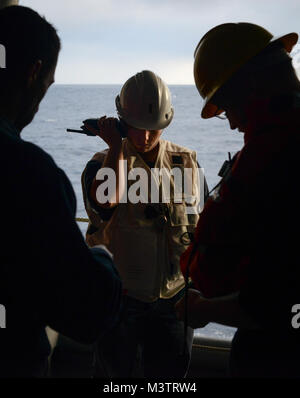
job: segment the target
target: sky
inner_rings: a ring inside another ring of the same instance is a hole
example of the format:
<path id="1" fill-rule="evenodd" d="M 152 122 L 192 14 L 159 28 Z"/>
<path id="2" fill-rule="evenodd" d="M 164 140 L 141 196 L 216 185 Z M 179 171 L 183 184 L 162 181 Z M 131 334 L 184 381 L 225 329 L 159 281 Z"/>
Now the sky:
<path id="1" fill-rule="evenodd" d="M 20 0 L 18 4 L 30 7 L 37 11 L 56 27 L 63 44 L 56 72 L 56 83 L 65 84 L 123 84 L 129 77 L 142 70 L 149 69 L 155 72 L 168 84 L 194 84 L 193 73 L 193 55 L 195 47 L 203 35 L 214 26 L 227 22 L 252 22 L 263 26 L 276 36 L 292 32 L 300 33 L 300 0 L 164 0 Z M 300 45 L 297 45 L 294 52 L 294 65 L 300 70 Z"/>

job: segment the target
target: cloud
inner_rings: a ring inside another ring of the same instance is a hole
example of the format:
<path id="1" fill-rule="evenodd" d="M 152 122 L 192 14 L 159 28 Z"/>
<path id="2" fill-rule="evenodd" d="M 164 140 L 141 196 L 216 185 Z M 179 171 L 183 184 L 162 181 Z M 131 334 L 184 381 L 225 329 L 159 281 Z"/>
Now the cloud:
<path id="1" fill-rule="evenodd" d="M 62 29 L 74 27 L 78 28 L 87 26 L 104 24 L 106 26 L 110 24 L 124 26 L 128 29 L 132 26 L 153 26 L 164 34 L 165 29 L 171 26 L 175 31 L 178 26 L 184 27 L 188 30 L 203 30 L 203 33 L 215 25 L 223 22 L 234 21 L 251 21 L 255 23 L 267 25 L 280 33 L 280 29 L 298 29 L 299 23 L 300 2 L 296 0 L 248 0 L 242 2 L 238 0 L 229 0 L 225 2 L 221 0 L 204 1 L 194 0 L 114 0 L 62 0 L 20 0 L 20 4 L 29 6 L 46 15 L 48 19 L 56 24 Z"/>
<path id="2" fill-rule="evenodd" d="M 102 82 L 124 82 L 124 76 L 130 72 L 134 73 L 143 67 L 158 69 L 165 73 L 166 68 L 170 67 L 168 74 L 170 81 L 193 83 L 192 71 L 193 55 L 195 47 L 202 36 L 215 25 L 226 22 L 252 22 L 262 25 L 276 35 L 298 30 L 299 26 L 300 4 L 298 0 L 234 0 L 223 1 L 223 0 L 109 0 L 20 0 L 20 4 L 29 6 L 41 13 L 56 26 L 62 39 L 63 46 L 56 76 L 59 82 L 69 81 L 81 83 L 95 79 L 95 83 L 99 81 L 97 76 L 102 76 Z"/>
<path id="3" fill-rule="evenodd" d="M 148 69 L 153 71 L 157 74 L 168 84 L 194 84 L 193 75 L 193 63 L 190 58 L 182 59 L 176 58 L 172 59 L 168 58 L 163 60 L 156 60 L 152 58 L 148 58 L 136 60 L 132 60 L 129 58 L 120 59 L 110 58 L 104 59 L 97 58 L 92 61 L 83 59 L 79 57 L 73 61 L 71 59 L 61 57 L 59 61 L 59 66 L 56 73 L 56 83 L 75 84 L 73 83 L 90 84 L 122 84 L 131 76 L 143 70 Z"/>

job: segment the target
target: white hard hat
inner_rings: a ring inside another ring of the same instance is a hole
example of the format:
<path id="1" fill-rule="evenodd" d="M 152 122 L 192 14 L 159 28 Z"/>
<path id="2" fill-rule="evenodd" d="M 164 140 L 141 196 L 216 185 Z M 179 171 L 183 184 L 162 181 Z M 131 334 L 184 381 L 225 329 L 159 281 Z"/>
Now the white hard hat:
<path id="1" fill-rule="evenodd" d="M 120 93 L 116 98 L 116 106 L 119 117 L 125 121 L 129 125 L 138 129 L 159 130 L 166 128 L 170 123 L 173 117 L 174 111 L 171 102 L 171 95 L 169 89 L 162 79 L 152 72 L 147 70 L 144 70 L 128 79 L 123 86 Z"/>
<path id="2" fill-rule="evenodd" d="M 19 0 L 0 0 L 0 9 L 4 8 L 8 6 L 18 5 L 19 4 Z"/>

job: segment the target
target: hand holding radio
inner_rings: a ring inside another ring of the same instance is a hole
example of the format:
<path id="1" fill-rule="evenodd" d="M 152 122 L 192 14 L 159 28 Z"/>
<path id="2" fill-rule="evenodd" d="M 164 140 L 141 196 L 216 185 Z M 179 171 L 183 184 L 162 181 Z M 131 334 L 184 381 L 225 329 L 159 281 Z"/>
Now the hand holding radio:
<path id="1" fill-rule="evenodd" d="M 72 132 L 84 134 L 90 136 L 98 136 L 104 140 L 110 147 L 118 144 L 123 140 L 121 139 L 126 137 L 126 125 L 120 120 L 116 118 L 103 116 L 99 119 L 88 119 L 84 120 L 80 130 L 71 129 L 67 129 L 68 132 Z"/>
<path id="2" fill-rule="evenodd" d="M 91 123 L 90 119 L 83 121 L 84 125 L 82 128 L 85 128 L 96 135 L 97 135 L 105 141 L 109 147 L 112 147 L 120 145 L 122 141 L 122 136 L 119 128 L 118 128 L 120 121 L 116 118 L 103 116 L 99 119 L 95 122 Z"/>

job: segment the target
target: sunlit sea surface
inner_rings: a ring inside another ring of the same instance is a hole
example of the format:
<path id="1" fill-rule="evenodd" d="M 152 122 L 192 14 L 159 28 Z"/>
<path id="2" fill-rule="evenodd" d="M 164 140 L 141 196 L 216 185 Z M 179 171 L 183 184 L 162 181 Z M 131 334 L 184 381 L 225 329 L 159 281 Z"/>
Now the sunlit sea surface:
<path id="1" fill-rule="evenodd" d="M 116 116 L 115 103 L 115 97 L 120 91 L 121 85 L 54 85 L 47 93 L 33 122 L 23 130 L 22 138 L 40 146 L 52 156 L 59 167 L 65 171 L 73 186 L 77 197 L 77 217 L 86 217 L 81 190 L 81 174 L 86 164 L 94 153 L 105 148 L 106 144 L 99 137 L 91 137 L 79 134 L 66 132 L 66 128 L 80 128 L 82 120 L 93 117 L 99 117 L 103 115 Z M 199 164 L 204 168 L 207 181 L 210 189 L 219 182 L 218 172 L 224 160 L 228 158 L 228 152 L 234 153 L 243 146 L 242 135 L 235 131 L 231 131 L 227 121 L 216 118 L 205 120 L 200 117 L 202 100 L 194 86 L 171 86 L 170 87 L 175 112 L 173 121 L 163 134 L 163 138 L 192 149 L 197 152 Z M 199 329 L 195 333 L 211 337 L 231 339 L 236 329 L 212 323 L 203 328 Z M 85 232 L 87 224 L 79 223 L 80 231 Z"/>

